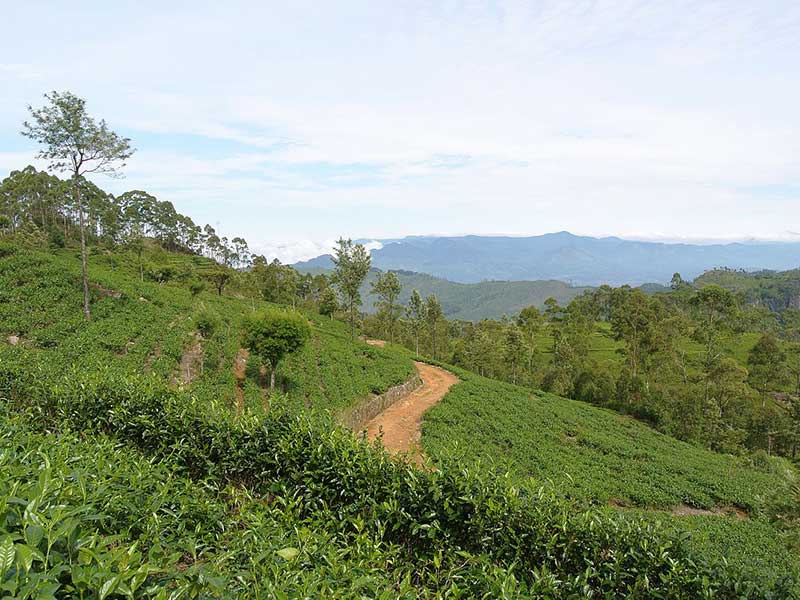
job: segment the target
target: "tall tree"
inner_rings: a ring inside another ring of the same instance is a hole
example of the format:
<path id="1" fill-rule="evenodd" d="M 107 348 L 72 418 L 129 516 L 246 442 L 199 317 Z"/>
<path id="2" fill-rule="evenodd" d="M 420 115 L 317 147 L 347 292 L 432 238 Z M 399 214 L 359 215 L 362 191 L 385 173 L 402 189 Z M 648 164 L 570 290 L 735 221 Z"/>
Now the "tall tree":
<path id="1" fill-rule="evenodd" d="M 360 287 L 364 281 L 370 269 L 371 259 L 363 244 L 355 244 L 349 239 L 339 238 L 333 259 L 335 267 L 331 280 L 338 289 L 344 301 L 345 307 L 348 312 L 351 329 L 351 337 L 355 339 L 356 329 L 357 311 L 362 302 L 360 291 Z"/>
<path id="2" fill-rule="evenodd" d="M 81 196 L 81 179 L 91 173 L 102 173 L 114 177 L 119 177 L 124 163 L 133 153 L 129 139 L 120 136 L 109 128 L 104 120 L 97 121 L 86 112 L 85 100 L 69 92 L 53 92 L 44 95 L 48 103 L 41 108 L 28 107 L 32 121 L 24 121 L 22 134 L 44 146 L 38 153 L 39 158 L 49 161 L 49 169 L 71 173 L 73 202 L 78 211 L 80 228 L 84 315 L 87 320 L 91 320 L 88 279 L 84 206 Z"/>
<path id="3" fill-rule="evenodd" d="M 540 332 L 544 323 L 544 318 L 540 311 L 534 306 L 530 306 L 521 310 L 516 319 L 516 324 L 524 335 L 526 343 L 527 353 L 527 366 L 529 372 L 533 372 L 533 359 L 536 352 L 536 337 Z"/>
<path id="4" fill-rule="evenodd" d="M 787 374 L 786 354 L 780 346 L 774 335 L 768 333 L 762 335 L 748 354 L 747 364 L 749 373 L 748 378 L 751 385 L 766 397 L 770 389 L 775 390 L 785 382 Z"/>
<path id="5" fill-rule="evenodd" d="M 411 296 L 408 300 L 408 306 L 406 306 L 406 317 L 411 328 L 411 332 L 414 337 L 414 352 L 419 358 L 419 335 L 425 322 L 425 305 L 417 290 L 412 290 Z"/>
<path id="6" fill-rule="evenodd" d="M 419 354 L 419 339 L 420 333 L 425 322 L 425 305 L 418 291 L 414 289 L 411 294 L 408 304 L 406 308 L 406 313 L 412 333 L 414 337 L 415 349 L 415 353 L 418 358 Z"/>
<path id="7" fill-rule="evenodd" d="M 721 340 L 723 334 L 731 329 L 738 311 L 737 301 L 733 293 L 726 289 L 716 285 L 709 285 L 700 289 L 692 296 L 690 303 L 694 310 L 696 325 L 692 334 L 693 339 L 703 346 L 702 364 L 703 386 L 703 406 L 709 406 L 711 399 L 710 395 L 713 376 L 723 355 Z"/>
<path id="8" fill-rule="evenodd" d="M 426 298 L 425 305 L 425 317 L 431 341 L 432 355 L 433 359 L 437 360 L 437 330 L 439 323 L 443 317 L 443 313 L 439 301 L 435 295 L 431 295 Z"/>
<path id="9" fill-rule="evenodd" d="M 506 364 L 510 367 L 512 383 L 516 384 L 519 371 L 526 358 L 527 350 L 523 335 L 519 327 L 512 323 L 507 329 L 505 338 L 504 351 L 504 356 Z"/>
<path id="10" fill-rule="evenodd" d="M 394 342 L 394 334 L 396 323 L 400 315 L 399 307 L 397 302 L 402 289 L 401 284 L 397 276 L 394 272 L 390 271 L 379 275 L 372 285 L 371 292 L 379 297 L 378 308 L 378 314 L 386 323 L 386 328 L 390 342 Z"/>

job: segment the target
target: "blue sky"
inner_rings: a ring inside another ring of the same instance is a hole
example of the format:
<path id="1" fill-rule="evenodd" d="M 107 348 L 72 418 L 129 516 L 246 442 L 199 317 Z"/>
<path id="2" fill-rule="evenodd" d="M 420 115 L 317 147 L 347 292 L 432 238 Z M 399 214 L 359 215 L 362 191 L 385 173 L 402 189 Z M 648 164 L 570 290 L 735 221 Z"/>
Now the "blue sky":
<path id="1" fill-rule="evenodd" d="M 800 3 L 793 1 L 722 1 L 386 2 L 357 2 L 25 2 L 5 11 L 0 28 L 0 175 L 34 161 L 35 148 L 18 134 L 27 104 L 39 104 L 44 91 L 67 89 L 87 98 L 90 111 L 133 139 L 137 151 L 122 180 L 96 179 L 111 192 L 145 188 L 200 222 L 210 222 L 229 235 L 242 235 L 256 248 L 288 261 L 316 254 L 338 236 L 377 238 L 416 234 L 502 233 L 520 235 L 557 231 L 653 239 L 800 239 Z"/>

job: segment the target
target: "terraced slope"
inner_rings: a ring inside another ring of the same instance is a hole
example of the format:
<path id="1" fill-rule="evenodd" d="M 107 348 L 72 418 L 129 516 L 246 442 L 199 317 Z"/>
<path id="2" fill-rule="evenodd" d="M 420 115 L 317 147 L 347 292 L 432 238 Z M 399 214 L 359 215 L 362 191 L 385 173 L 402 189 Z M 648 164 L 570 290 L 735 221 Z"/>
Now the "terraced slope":
<path id="1" fill-rule="evenodd" d="M 46 353 L 48 366 L 55 372 L 80 364 L 84 369 L 103 369 L 123 373 L 149 373 L 187 389 L 199 397 L 216 400 L 232 408 L 237 405 L 237 390 L 241 390 L 246 407 L 258 411 L 264 404 L 264 378 L 256 361 L 249 360 L 244 380 L 236 380 L 236 362 L 240 347 L 240 329 L 243 316 L 267 305 L 259 300 L 222 296 L 206 291 L 193 298 L 185 281 L 194 276 L 197 257 L 169 254 L 174 270 L 188 272 L 185 277 L 163 285 L 138 280 L 135 266 L 118 255 L 94 256 L 90 265 L 93 319 L 88 325 L 74 308 L 81 299 L 79 263 L 73 253 L 34 253 L 25 251 L 0 257 L 0 344 L 13 335 L 19 348 L 37 354 Z M 286 400 L 294 405 L 339 411 L 371 393 L 379 393 L 406 380 L 415 372 L 411 359 L 351 341 L 345 325 L 310 313 L 314 336 L 309 344 L 279 367 L 278 383 L 286 392 Z M 218 324 L 207 337 L 198 337 L 196 317 L 202 313 L 213 315 Z"/>
<path id="2" fill-rule="evenodd" d="M 162 285 L 138 281 L 138 272 L 124 255 L 92 256 L 93 322 L 83 323 L 80 312 L 79 262 L 73 253 L 33 253 L 0 245 L 0 377 L 0 465 L 7 476 L 0 484 L 0 550 L 16 562 L 0 575 L 3 585 L 22 582 L 42 597 L 108 585 L 106 598 L 123 598 L 137 583 L 136 597 L 164 598 L 181 588 L 184 598 L 360 597 L 584 597 L 736 597 L 743 588 L 752 597 L 788 597 L 790 584 L 779 579 L 796 568 L 769 525 L 758 518 L 754 484 L 778 488 L 783 478 L 743 467 L 714 476 L 698 463 L 713 459 L 732 466 L 732 458 L 710 456 L 666 438 L 657 444 L 639 427 L 626 429 L 596 409 L 553 398 L 533 400 L 530 392 L 457 371 L 460 380 L 426 420 L 422 443 L 439 468 L 421 469 L 400 462 L 335 425 L 323 412 L 341 410 L 360 398 L 406 380 L 414 369 L 410 354 L 396 347 L 374 348 L 348 339 L 344 326 L 313 315 L 314 340 L 279 372 L 280 392 L 265 402 L 259 366 L 243 359 L 237 333 L 241 317 L 261 304 L 256 300 L 203 293 L 193 299 L 182 280 Z M 740 561 L 723 565 L 724 547 L 675 538 L 688 529 L 671 521 L 669 531 L 651 523 L 653 512 L 618 514 L 604 505 L 607 497 L 644 504 L 675 483 L 696 501 L 729 502 L 751 509 L 750 519 L 725 530 L 739 545 Z M 591 466 L 638 459 L 623 440 L 640 436 L 650 467 L 636 466 L 628 483 L 622 474 L 590 479 Z M 56 523 L 62 514 L 98 552 L 86 557 L 67 530 L 30 528 L 25 513 L 39 515 L 41 522 Z M 558 472 L 556 454 L 570 442 L 582 450 L 563 454 L 564 466 L 577 475 L 555 479 L 553 486 L 526 477 Z M 471 459 L 488 454 L 513 466 L 510 475 L 473 466 Z M 198 337 L 198 317 L 204 311 L 214 313 L 217 326 Z M 141 501 L 141 479 L 168 482 L 168 497 L 149 487 Z M 696 469 L 678 476 L 665 468 L 682 462 Z M 133 582 L 117 576 L 127 566 L 143 577 Z M 448 453 L 452 441 L 460 442 L 461 459 Z M 606 429 L 612 443 L 597 437 Z"/>
<path id="3" fill-rule="evenodd" d="M 762 509 L 771 495 L 785 493 L 789 479 L 798 477 L 789 462 L 774 458 L 763 464 L 750 458 L 719 454 L 681 442 L 629 417 L 588 404 L 488 379 L 454 368 L 461 381 L 436 405 L 425 414 L 421 447 L 434 459 L 455 453 L 464 460 L 490 462 L 510 471 L 516 478 L 550 484 L 564 496 L 629 516 L 634 514 L 665 523 L 673 530 L 688 533 L 702 553 L 724 555 L 746 568 L 768 573 L 775 580 L 788 573 L 800 573 L 800 562 L 768 520 L 762 517 Z M 737 539 L 736 547 L 729 547 L 728 539 Z"/>

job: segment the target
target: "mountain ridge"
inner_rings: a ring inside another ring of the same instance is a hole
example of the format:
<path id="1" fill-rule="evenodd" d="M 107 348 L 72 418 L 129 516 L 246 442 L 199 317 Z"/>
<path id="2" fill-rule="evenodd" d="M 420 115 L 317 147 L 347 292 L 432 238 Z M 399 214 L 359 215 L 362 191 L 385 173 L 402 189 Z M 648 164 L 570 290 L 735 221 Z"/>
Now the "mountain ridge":
<path id="1" fill-rule="evenodd" d="M 613 236 L 600 238 L 576 235 L 563 231 L 535 236 L 520 237 L 467 235 L 463 236 L 410 236 L 400 239 L 373 240 L 384 245 L 371 251 L 373 266 L 382 270 L 405 270 L 428 274 L 457 283 L 479 283 L 487 281 L 519 281 L 558 280 L 574 286 L 624 285 L 641 285 L 647 283 L 667 283 L 676 271 L 686 279 L 692 279 L 709 270 L 723 267 L 753 271 L 766 269 L 787 270 L 800 266 L 800 242 L 739 242 L 699 244 L 628 240 Z M 293 265 L 301 270 L 330 268 L 329 255 L 322 255 Z"/>

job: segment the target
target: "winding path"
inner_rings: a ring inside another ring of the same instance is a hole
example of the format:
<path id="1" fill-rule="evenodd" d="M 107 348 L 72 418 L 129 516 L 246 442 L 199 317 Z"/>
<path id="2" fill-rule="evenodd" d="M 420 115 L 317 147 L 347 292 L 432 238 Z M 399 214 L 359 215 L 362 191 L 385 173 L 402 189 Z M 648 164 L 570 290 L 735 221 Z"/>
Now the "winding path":
<path id="1" fill-rule="evenodd" d="M 364 427 L 370 440 L 381 437 L 383 445 L 392 452 L 407 452 L 412 451 L 418 455 L 422 417 L 426 411 L 441 400 L 452 386 L 460 380 L 449 371 L 424 363 L 415 361 L 415 365 L 422 381 L 422 385 L 402 399 L 397 401 L 381 413 L 366 423 Z"/>

